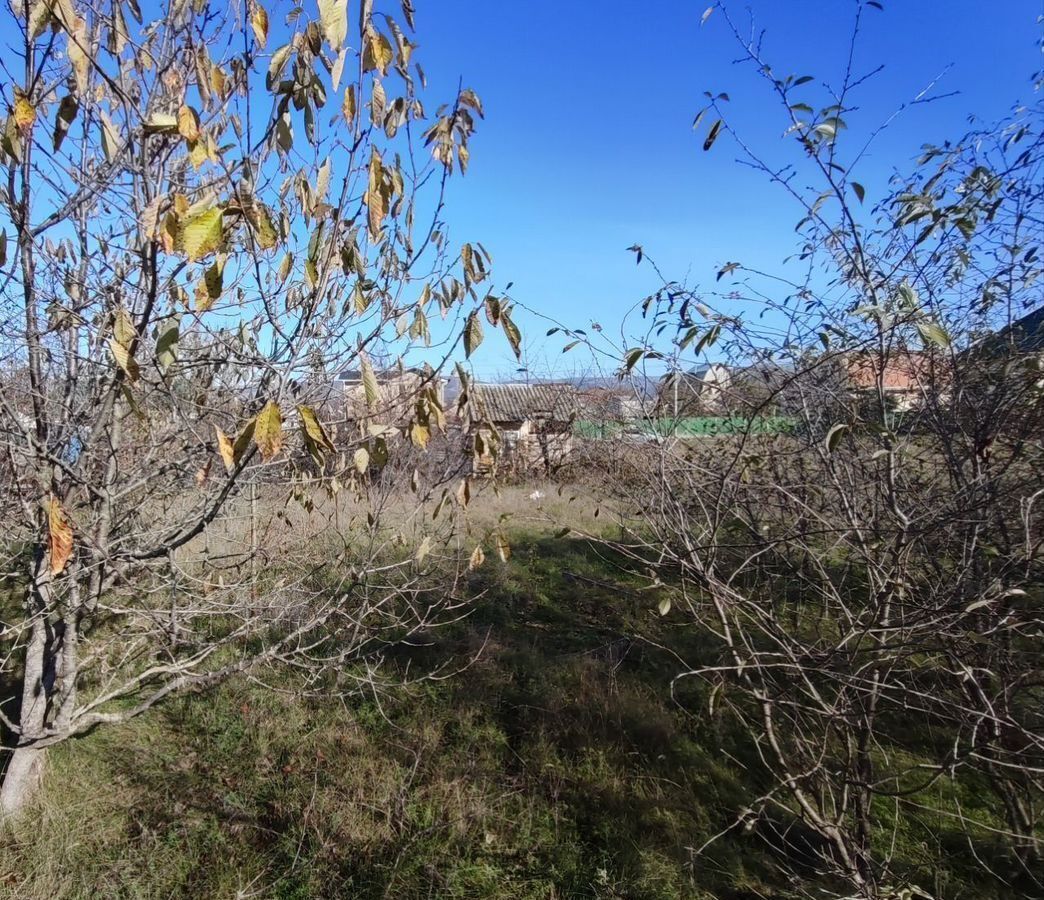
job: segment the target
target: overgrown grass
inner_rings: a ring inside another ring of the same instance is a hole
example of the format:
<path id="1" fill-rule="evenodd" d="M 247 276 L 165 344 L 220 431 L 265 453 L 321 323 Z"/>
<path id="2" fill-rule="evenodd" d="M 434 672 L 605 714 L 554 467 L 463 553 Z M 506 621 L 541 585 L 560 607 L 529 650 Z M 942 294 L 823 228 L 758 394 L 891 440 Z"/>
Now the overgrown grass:
<path id="1" fill-rule="evenodd" d="M 20 898 L 426 898 L 784 898 L 816 887 L 791 881 L 803 869 L 800 847 L 784 860 L 757 835 L 731 831 L 699 858 L 693 850 L 730 824 L 760 784 L 754 750 L 722 720 L 692 714 L 705 706 L 698 687 L 688 686 L 681 706 L 670 702 L 668 686 L 680 662 L 710 653 L 691 624 L 655 613 L 656 599 L 635 591 L 609 558 L 580 541 L 553 538 L 533 527 L 515 534 L 512 562 L 489 561 L 476 576 L 488 597 L 467 623 L 396 659 L 395 665 L 424 665 L 449 654 L 476 661 L 459 677 L 348 703 L 302 695 L 292 676 L 272 674 L 267 686 L 243 678 L 209 695 L 184 697 L 129 725 L 94 734 L 54 750 L 42 805 L 0 846 L 0 894 Z M 1004 896 L 974 885 L 956 825 L 929 811 L 911 818 L 896 847 L 901 864 L 922 875 L 935 871 L 934 887 L 953 897 Z M 961 798 L 966 810 L 975 810 L 974 791 Z"/>

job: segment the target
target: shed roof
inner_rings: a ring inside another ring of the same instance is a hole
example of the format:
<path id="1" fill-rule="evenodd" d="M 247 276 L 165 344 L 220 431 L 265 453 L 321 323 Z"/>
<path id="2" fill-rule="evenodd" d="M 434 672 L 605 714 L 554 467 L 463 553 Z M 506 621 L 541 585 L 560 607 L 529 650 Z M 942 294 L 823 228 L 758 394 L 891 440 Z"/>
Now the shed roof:
<path id="1" fill-rule="evenodd" d="M 571 385 L 553 384 L 476 384 L 471 387 L 472 419 L 486 419 L 492 423 L 505 422 L 516 422 L 539 418 L 551 421 L 566 422 L 576 417 L 579 409 L 579 397 L 575 388 Z"/>

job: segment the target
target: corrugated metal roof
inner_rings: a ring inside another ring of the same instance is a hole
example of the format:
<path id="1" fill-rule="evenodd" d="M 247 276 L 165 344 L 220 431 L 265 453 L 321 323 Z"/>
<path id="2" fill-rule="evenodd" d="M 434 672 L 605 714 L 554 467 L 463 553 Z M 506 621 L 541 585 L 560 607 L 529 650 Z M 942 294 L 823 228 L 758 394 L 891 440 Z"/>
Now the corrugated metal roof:
<path id="1" fill-rule="evenodd" d="M 470 390 L 473 420 L 487 420 L 493 423 L 517 422 L 538 418 L 551 421 L 565 422 L 575 418 L 579 409 L 579 398 L 575 389 L 569 385 L 543 384 L 475 384 Z"/>

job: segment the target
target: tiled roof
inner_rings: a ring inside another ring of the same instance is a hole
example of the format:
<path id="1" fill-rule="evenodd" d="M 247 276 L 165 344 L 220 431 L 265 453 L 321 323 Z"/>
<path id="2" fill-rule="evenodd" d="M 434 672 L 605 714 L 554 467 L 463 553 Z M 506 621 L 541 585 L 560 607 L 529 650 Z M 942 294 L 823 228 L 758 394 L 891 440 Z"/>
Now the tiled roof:
<path id="1" fill-rule="evenodd" d="M 470 389 L 471 416 L 473 420 L 487 420 L 493 423 L 523 421 L 527 419 L 538 418 L 552 421 L 565 422 L 575 418 L 579 410 L 579 398 L 575 388 L 569 385 L 543 384 L 475 384 Z"/>

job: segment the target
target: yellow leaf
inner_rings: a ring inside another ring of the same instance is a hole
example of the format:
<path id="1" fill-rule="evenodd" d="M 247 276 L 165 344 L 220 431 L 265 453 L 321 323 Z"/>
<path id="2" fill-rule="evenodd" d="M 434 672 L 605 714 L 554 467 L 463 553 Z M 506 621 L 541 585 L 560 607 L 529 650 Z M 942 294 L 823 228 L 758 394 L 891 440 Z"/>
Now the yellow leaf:
<path id="1" fill-rule="evenodd" d="M 54 0 L 53 5 L 54 25 L 67 29 L 73 26 L 76 20 L 76 15 L 72 0 Z"/>
<path id="2" fill-rule="evenodd" d="M 189 159 L 195 171 L 199 170 L 208 159 L 210 157 L 208 143 L 202 139 L 195 142 L 188 143 L 189 151 Z"/>
<path id="3" fill-rule="evenodd" d="M 511 318 L 508 311 L 504 310 L 501 314 L 501 326 L 506 336 L 517 359 L 521 360 L 522 349 L 521 344 L 522 338 L 521 333 Z"/>
<path id="4" fill-rule="evenodd" d="M 22 161 L 22 140 L 20 132 L 15 122 L 13 114 L 6 119 L 3 135 L 0 144 L 4 152 L 17 162 Z"/>
<path id="5" fill-rule="evenodd" d="M 507 563 L 511 556 L 511 548 L 505 537 L 498 531 L 495 538 L 497 552 L 502 561 Z"/>
<path id="6" fill-rule="evenodd" d="M 474 259 L 474 252 L 472 246 L 468 243 L 464 243 L 461 248 L 461 257 L 463 269 L 467 280 L 473 282 L 480 280 L 476 275 Z M 495 319 L 491 319 L 491 324 L 496 325 Z"/>
<path id="7" fill-rule="evenodd" d="M 268 15 L 265 9 L 259 4 L 255 2 L 251 13 L 251 25 L 257 44 L 262 48 L 266 47 L 269 25 Z"/>
<path id="8" fill-rule="evenodd" d="M 355 452 L 353 457 L 354 465 L 360 475 L 366 474 L 369 466 L 369 451 L 364 447 L 360 447 Z"/>
<path id="9" fill-rule="evenodd" d="M 371 101 L 371 120 L 373 124 L 380 125 L 383 121 L 385 113 L 386 101 L 386 93 L 379 78 L 374 77 L 373 82 Z"/>
<path id="10" fill-rule="evenodd" d="M 133 322 L 129 315 L 123 307 L 119 307 L 116 311 L 113 324 L 113 335 L 117 343 L 127 348 L 131 346 L 137 335 Z"/>
<path id="11" fill-rule="evenodd" d="M 178 223 L 177 217 L 172 213 L 168 213 L 164 218 L 162 225 L 159 232 L 159 239 L 165 252 L 172 253 L 176 250 L 178 243 L 180 229 Z"/>
<path id="12" fill-rule="evenodd" d="M 465 88 L 460 92 L 458 101 L 461 106 L 469 107 L 477 112 L 480 117 L 484 118 L 484 113 L 481 101 L 475 91 L 469 88 Z"/>
<path id="13" fill-rule="evenodd" d="M 278 271 L 278 275 L 280 283 L 284 282 L 287 278 L 293 266 L 294 256 L 292 253 L 287 252 L 284 256 L 280 264 Z"/>
<path id="14" fill-rule="evenodd" d="M 210 83 L 210 70 L 213 64 L 205 42 L 197 45 L 195 56 L 196 78 L 197 86 L 201 99 L 205 106 L 209 104 L 212 94 Z"/>
<path id="15" fill-rule="evenodd" d="M 109 339 L 109 345 L 110 349 L 118 365 L 125 373 L 129 381 L 133 383 L 137 381 L 140 374 L 140 370 L 128 347 L 121 344 L 116 339 Z"/>
<path id="16" fill-rule="evenodd" d="M 347 0 L 318 0 L 318 6 L 320 14 L 320 19 L 323 31 L 329 43 L 334 50 L 340 50 L 347 35 Z"/>
<path id="17" fill-rule="evenodd" d="M 172 133 L 178 130 L 178 117 L 168 114 L 158 113 L 151 116 L 144 124 L 143 129 L 146 134 L 167 134 Z"/>
<path id="18" fill-rule="evenodd" d="M 319 168 L 316 179 L 316 185 L 314 194 L 316 207 L 325 201 L 329 186 L 331 168 L 329 156 L 327 157 Z"/>
<path id="19" fill-rule="evenodd" d="M 178 242 L 190 261 L 196 261 L 215 251 L 221 246 L 223 239 L 223 209 L 218 206 L 212 206 L 190 216 L 180 223 L 179 240 Z"/>
<path id="20" fill-rule="evenodd" d="M 425 449 L 430 439 L 430 428 L 420 423 L 413 423 L 410 435 L 412 443 L 422 449 Z"/>
<path id="21" fill-rule="evenodd" d="M 121 3 L 117 2 L 111 5 L 111 16 L 109 24 L 109 44 L 108 49 L 117 57 L 121 55 L 130 40 Z"/>
<path id="22" fill-rule="evenodd" d="M 384 171 L 380 154 L 375 147 L 371 146 L 371 156 L 369 166 L 369 172 L 368 189 L 366 195 L 366 201 L 368 209 L 368 221 L 371 239 L 376 239 L 381 230 L 383 221 L 387 212 L 385 201 L 383 177 Z"/>
<path id="23" fill-rule="evenodd" d="M 302 428 L 306 441 L 320 451 L 334 452 L 335 448 L 325 429 L 312 408 L 300 404 L 297 408 L 301 420 Z"/>
<path id="24" fill-rule="evenodd" d="M 227 471 L 231 472 L 235 463 L 235 457 L 233 444 L 230 438 L 219 428 L 215 425 L 215 430 L 218 443 L 218 449 Z"/>
<path id="25" fill-rule="evenodd" d="M 476 545 L 469 559 L 469 570 L 473 571 L 481 567 L 485 560 L 485 555 L 481 545 Z"/>
<path id="26" fill-rule="evenodd" d="M 371 408 L 375 407 L 378 403 L 380 398 L 378 382 L 372 366 L 368 358 L 364 354 L 360 359 L 363 381 L 364 392 L 367 405 Z"/>
<path id="27" fill-rule="evenodd" d="M 267 84 L 271 87 L 277 82 L 294 48 L 293 44 L 288 43 L 274 51 L 270 60 L 267 76 Z"/>
<path id="28" fill-rule="evenodd" d="M 59 574 L 65 567 L 72 553 L 73 547 L 73 531 L 66 514 L 57 498 L 51 496 L 48 513 L 48 523 L 50 558 L 50 569 L 52 574 Z"/>
<path id="29" fill-rule="evenodd" d="M 200 122 L 198 114 L 193 108 L 187 105 L 182 105 L 179 109 L 177 119 L 178 130 L 182 137 L 190 143 L 198 142 L 200 135 Z"/>
<path id="30" fill-rule="evenodd" d="M 394 53 L 390 43 L 384 35 L 371 25 L 367 28 L 364 38 L 363 69 L 365 73 L 376 69 L 383 75 L 387 75 L 387 70 L 394 58 Z"/>
<path id="31" fill-rule="evenodd" d="M 264 461 L 268 461 L 278 455 L 281 450 L 283 442 L 282 419 L 279 407 L 274 401 L 269 401 L 257 416 L 254 434 L 254 439 Z"/>
<path id="32" fill-rule="evenodd" d="M 36 109 L 22 90 L 15 88 L 15 101 L 13 114 L 16 125 L 23 133 L 27 133 L 32 127 L 36 119 Z"/>
<path id="33" fill-rule="evenodd" d="M 331 85 L 334 92 L 338 90 L 343 71 L 344 64 L 347 57 L 347 48 L 343 48 L 338 55 L 331 69 Z"/>
<path id="34" fill-rule="evenodd" d="M 223 70 L 220 66 L 213 64 L 210 69 L 210 84 L 213 91 L 219 98 L 224 99 L 227 78 Z"/>
<path id="35" fill-rule="evenodd" d="M 430 344 L 430 329 L 427 318 L 420 305 L 415 308 L 414 320 L 409 329 L 410 337 L 415 340 L 423 338 L 427 344 Z"/>
<path id="36" fill-rule="evenodd" d="M 426 536 L 418 547 L 415 556 L 416 562 L 420 565 L 423 561 L 429 553 L 431 549 L 431 540 L 430 536 Z"/>
<path id="37" fill-rule="evenodd" d="M 349 124 L 353 122 L 356 114 L 356 106 L 355 89 L 353 85 L 349 85 L 346 89 L 342 106 L 342 112 L 346 120 Z"/>
<path id="38" fill-rule="evenodd" d="M 68 28 L 67 57 L 72 67 L 77 90 L 82 96 L 87 90 L 91 61 L 88 53 L 90 42 L 87 31 L 87 24 L 84 19 L 76 17 Z"/>
<path id="39" fill-rule="evenodd" d="M 44 33 L 52 17 L 54 0 L 36 0 L 29 10 L 27 21 L 27 30 L 30 40 L 35 40 Z M 22 10 L 22 4 L 11 5 L 20 14 Z"/>
<path id="40" fill-rule="evenodd" d="M 469 358 L 476 348 L 482 343 L 483 337 L 483 329 L 477 311 L 473 311 L 465 323 L 464 338 L 465 355 Z"/>
<path id="41" fill-rule="evenodd" d="M 360 315 L 364 314 L 369 306 L 370 298 L 363 290 L 360 281 L 357 281 L 353 290 L 353 303 L 356 313 Z"/>
<path id="42" fill-rule="evenodd" d="M 102 130 L 102 144 L 105 157 L 107 161 L 112 162 L 118 155 L 121 143 L 117 132 L 113 124 L 105 112 L 101 110 L 100 115 Z"/>
<path id="43" fill-rule="evenodd" d="M 159 209 L 165 199 L 165 195 L 159 194 L 152 199 L 142 212 L 140 219 L 140 227 L 144 239 L 149 241 L 154 240 L 158 236 L 159 214 Z"/>
<path id="44" fill-rule="evenodd" d="M 269 209 L 263 204 L 255 202 L 246 212 L 246 218 L 256 241 L 262 250 L 268 250 L 273 248 L 277 245 L 279 237 Z"/>

